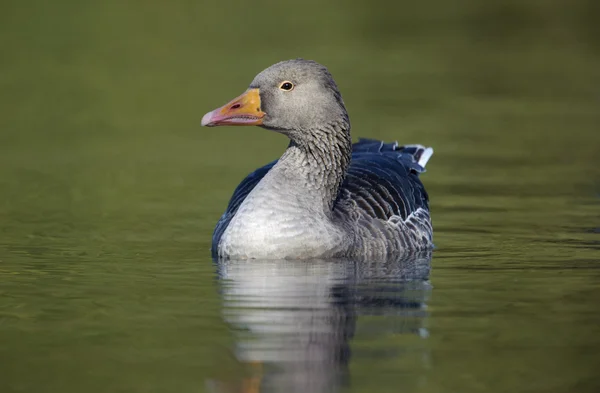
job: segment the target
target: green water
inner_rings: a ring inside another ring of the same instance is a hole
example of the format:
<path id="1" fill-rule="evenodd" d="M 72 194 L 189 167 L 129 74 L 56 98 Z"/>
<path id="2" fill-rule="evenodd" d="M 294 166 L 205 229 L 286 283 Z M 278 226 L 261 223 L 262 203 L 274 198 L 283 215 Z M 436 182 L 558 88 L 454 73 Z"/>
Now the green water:
<path id="1" fill-rule="evenodd" d="M 191 1 L 151 2 L 1 1 L 0 6 L 0 392 L 259 392 L 301 391 L 398 392 L 598 392 L 600 387 L 600 38 L 597 1 L 493 1 L 353 2 L 311 0 L 297 3 Z M 327 64 L 336 79 L 350 112 L 354 135 L 430 145 L 436 149 L 423 180 L 430 194 L 437 249 L 418 274 L 403 276 L 398 266 L 322 260 L 304 264 L 259 261 L 254 264 L 212 265 L 209 252 L 211 231 L 235 186 L 249 171 L 279 156 L 287 144 L 285 138 L 258 128 L 199 128 L 201 115 L 241 93 L 256 73 L 278 60 L 302 56 Z"/>

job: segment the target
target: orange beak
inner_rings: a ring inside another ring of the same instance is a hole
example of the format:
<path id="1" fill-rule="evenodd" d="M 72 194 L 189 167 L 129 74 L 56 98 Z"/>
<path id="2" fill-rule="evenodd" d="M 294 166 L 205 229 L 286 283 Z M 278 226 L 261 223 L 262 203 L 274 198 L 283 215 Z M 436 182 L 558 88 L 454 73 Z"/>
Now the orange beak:
<path id="1" fill-rule="evenodd" d="M 202 126 L 238 125 L 239 126 L 262 125 L 262 119 L 267 114 L 261 111 L 261 103 L 259 89 L 258 88 L 248 89 L 245 93 L 231 101 L 225 105 L 210 112 L 204 115 L 201 122 Z"/>

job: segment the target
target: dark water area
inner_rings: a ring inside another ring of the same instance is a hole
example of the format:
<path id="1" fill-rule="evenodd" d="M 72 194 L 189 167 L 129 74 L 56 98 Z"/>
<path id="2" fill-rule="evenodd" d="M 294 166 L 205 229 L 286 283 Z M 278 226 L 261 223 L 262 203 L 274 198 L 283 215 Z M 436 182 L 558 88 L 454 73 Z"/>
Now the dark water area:
<path id="1" fill-rule="evenodd" d="M 7 392 L 504 392 L 600 392 L 600 52 L 599 7 L 595 1 L 476 1 L 372 2 L 233 3 L 185 1 L 159 2 L 3 1 L 0 8 L 0 392 Z M 328 66 L 336 80 L 351 116 L 353 136 L 434 146 L 435 152 L 422 179 L 430 195 L 436 250 L 391 261 L 212 261 L 209 251 L 212 231 L 235 186 L 248 172 L 280 156 L 287 144 L 285 137 L 257 128 L 199 128 L 201 115 L 243 92 L 255 74 L 276 61 L 296 57 L 312 58 Z"/>

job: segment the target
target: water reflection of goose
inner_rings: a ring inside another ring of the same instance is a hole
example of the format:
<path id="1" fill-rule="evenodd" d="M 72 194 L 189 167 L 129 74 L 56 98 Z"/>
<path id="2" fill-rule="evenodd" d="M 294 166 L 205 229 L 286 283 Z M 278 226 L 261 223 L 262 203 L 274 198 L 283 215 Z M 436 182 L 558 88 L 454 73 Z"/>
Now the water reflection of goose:
<path id="1" fill-rule="evenodd" d="M 240 362 L 261 365 L 261 375 L 238 391 L 253 392 L 333 392 L 345 385 L 348 377 L 348 364 L 351 356 L 350 343 L 355 334 L 357 318 L 366 315 L 384 315 L 393 317 L 393 323 L 382 328 L 393 329 L 393 333 L 427 335 L 425 325 L 425 302 L 430 289 L 428 280 L 431 257 L 431 252 L 424 252 L 381 263 L 340 260 L 318 260 L 302 261 L 280 260 L 223 261 L 217 263 L 224 306 L 224 318 L 236 333 L 236 356 Z M 212 391 L 223 391 L 216 382 L 211 382 Z M 372 335 L 382 335 L 380 325 Z"/>

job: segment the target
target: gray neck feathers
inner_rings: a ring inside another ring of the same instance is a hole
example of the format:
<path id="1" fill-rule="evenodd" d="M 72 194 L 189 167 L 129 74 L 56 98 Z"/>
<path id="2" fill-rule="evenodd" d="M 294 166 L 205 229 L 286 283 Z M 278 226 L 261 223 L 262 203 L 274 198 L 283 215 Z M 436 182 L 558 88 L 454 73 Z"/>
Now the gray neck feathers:
<path id="1" fill-rule="evenodd" d="M 331 211 L 338 195 L 339 189 L 345 177 L 351 158 L 352 146 L 349 123 L 346 118 L 308 130 L 298 131 L 285 152 L 275 167 L 285 176 L 285 180 L 298 187 L 297 191 L 300 197 L 316 203 L 322 203 L 325 211 Z"/>

